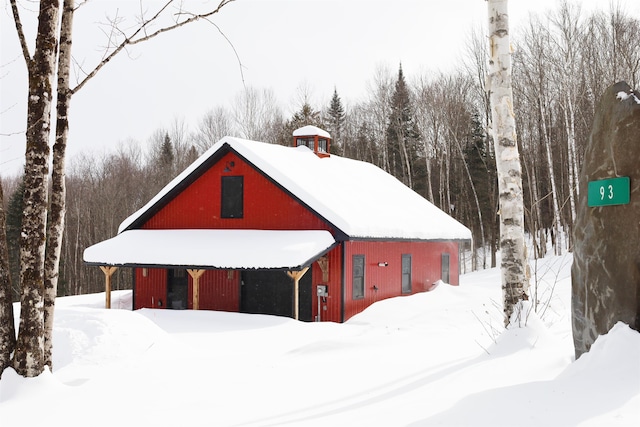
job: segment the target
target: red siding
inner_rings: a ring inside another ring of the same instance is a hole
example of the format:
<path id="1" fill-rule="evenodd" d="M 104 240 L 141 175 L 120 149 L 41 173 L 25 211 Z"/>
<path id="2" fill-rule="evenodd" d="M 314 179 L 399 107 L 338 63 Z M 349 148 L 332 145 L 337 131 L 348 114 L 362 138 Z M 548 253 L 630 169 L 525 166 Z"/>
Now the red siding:
<path id="1" fill-rule="evenodd" d="M 233 153 L 228 153 L 219 161 L 146 222 L 142 228 L 151 229 L 196 229 L 200 228 L 293 230 L 312 229 L 323 229 L 335 232 L 329 225 L 307 209 L 279 187 Z M 378 242 L 357 241 L 344 243 L 336 247 L 327 254 L 329 262 L 329 276 L 326 282 L 318 263 L 314 262 L 311 268 L 313 296 L 312 308 L 313 318 L 317 316 L 316 284 L 328 284 L 329 295 L 321 305 L 321 320 L 339 322 L 350 318 L 375 302 L 387 298 L 403 295 L 401 285 L 402 281 L 401 262 L 403 254 L 410 254 L 412 261 L 412 293 L 422 292 L 429 289 L 433 283 L 441 278 L 441 259 L 443 253 L 448 253 L 450 261 L 450 284 L 458 285 L 458 244 L 454 242 Z M 240 311 L 240 276 L 239 271 L 209 270 L 200 278 L 199 293 L 200 309 L 231 311 Z M 135 309 L 165 307 L 167 274 L 165 269 L 147 269 L 146 277 L 142 275 L 143 268 L 136 268 L 136 282 Z M 244 214 L 242 219 L 220 219 L 221 203 L 221 179 L 223 175 L 244 176 Z M 352 299 L 352 255 L 365 255 L 365 297 L 357 300 Z M 192 308 L 193 282 L 189 276 L 189 308 Z M 378 266 L 379 262 L 387 262 L 386 268 Z"/>
<path id="2" fill-rule="evenodd" d="M 402 254 L 411 254 L 412 258 L 411 280 L 412 288 L 411 294 L 425 291 L 430 289 L 431 285 L 441 278 L 441 258 L 443 253 L 450 253 L 450 283 L 458 286 L 458 244 L 454 242 L 374 242 L 354 241 L 345 243 L 345 321 L 377 301 L 392 297 L 403 295 L 401 287 L 401 260 Z M 365 294 L 364 298 L 354 300 L 352 296 L 352 255 L 365 255 Z M 380 262 L 389 264 L 385 267 L 378 266 Z"/>
<path id="3" fill-rule="evenodd" d="M 200 309 L 238 312 L 240 305 L 239 273 L 235 271 L 221 270 L 207 270 L 199 279 L 199 299 Z M 147 268 L 147 274 L 145 278 L 143 268 L 135 268 L 136 281 L 135 286 L 135 304 L 134 309 L 147 308 L 166 308 L 167 281 L 167 270 L 158 268 Z M 188 308 L 193 309 L 193 279 L 189 276 L 188 287 Z"/>
<path id="4" fill-rule="evenodd" d="M 326 255 L 328 259 L 328 281 L 324 281 L 322 271 L 318 263 L 314 262 L 312 266 L 312 275 L 313 281 L 312 285 L 313 297 L 312 307 L 313 319 L 316 319 L 318 308 L 316 292 L 316 285 L 323 284 L 328 285 L 328 297 L 323 301 L 321 301 L 321 320 L 326 321 L 341 322 L 341 306 L 342 284 L 342 246 L 338 246 Z"/>
<path id="5" fill-rule="evenodd" d="M 200 277 L 199 284 L 199 309 L 204 310 L 214 310 L 221 311 L 238 312 L 240 307 L 240 285 L 239 281 L 240 275 L 238 271 L 230 270 L 208 270 Z M 188 309 L 193 309 L 193 280 L 189 277 Z"/>
<path id="6" fill-rule="evenodd" d="M 311 212 L 276 185 L 232 153 L 228 153 L 218 162 L 145 223 L 142 228 L 151 229 L 207 229 L 211 228 L 232 229 L 267 229 L 272 230 L 293 229 L 304 230 L 320 229 L 331 230 L 327 223 Z M 244 176 L 244 217 L 240 219 L 220 219 L 221 203 L 221 179 L 223 175 Z M 234 164 L 230 172 L 224 172 L 225 166 Z"/>
<path id="7" fill-rule="evenodd" d="M 147 308 L 164 308 L 166 303 L 167 283 L 167 272 L 165 269 L 153 268 L 135 268 L 135 288 L 134 309 Z M 146 278 L 143 272 L 146 270 Z"/>

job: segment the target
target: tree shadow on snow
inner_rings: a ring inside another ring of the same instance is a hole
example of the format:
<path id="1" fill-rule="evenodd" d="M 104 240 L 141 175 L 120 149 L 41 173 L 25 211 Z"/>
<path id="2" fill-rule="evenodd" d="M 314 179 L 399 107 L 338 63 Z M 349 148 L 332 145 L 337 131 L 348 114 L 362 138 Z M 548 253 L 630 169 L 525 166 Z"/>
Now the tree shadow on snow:
<path id="1" fill-rule="evenodd" d="M 637 388 L 626 386 L 630 381 L 621 381 L 613 377 L 607 377 L 607 381 L 590 379 L 588 375 L 567 377 L 561 375 L 554 380 L 528 383 L 490 390 L 466 396 L 451 408 L 436 415 L 410 424 L 411 427 L 437 426 L 460 426 L 465 425 L 498 427 L 527 426 L 558 426 L 577 425 L 584 421 L 616 410 L 638 394 Z"/>
<path id="2" fill-rule="evenodd" d="M 455 362 L 448 362 L 439 366 L 432 366 L 427 369 L 364 391 L 361 390 L 351 395 L 343 396 L 321 404 L 316 403 L 307 407 L 273 416 L 263 418 L 243 423 L 237 424 L 236 427 L 253 425 L 270 426 L 295 425 L 306 421 L 319 419 L 347 412 L 366 408 L 404 394 L 408 393 L 472 366 L 478 362 L 478 357 Z M 480 356 L 483 360 L 486 356 Z"/>

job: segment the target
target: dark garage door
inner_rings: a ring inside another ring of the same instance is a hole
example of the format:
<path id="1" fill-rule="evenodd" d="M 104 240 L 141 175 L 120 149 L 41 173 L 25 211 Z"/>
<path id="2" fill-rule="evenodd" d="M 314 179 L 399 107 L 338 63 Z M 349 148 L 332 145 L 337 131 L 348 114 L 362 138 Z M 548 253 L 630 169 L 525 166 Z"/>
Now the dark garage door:
<path id="1" fill-rule="evenodd" d="M 293 281 L 285 271 L 261 270 L 247 270 L 242 272 L 241 301 L 241 312 L 248 313 L 277 315 L 281 316 L 292 317 L 294 312 Z M 299 281 L 300 300 L 299 315 L 300 320 L 307 321 L 312 321 L 312 277 L 310 269 Z"/>

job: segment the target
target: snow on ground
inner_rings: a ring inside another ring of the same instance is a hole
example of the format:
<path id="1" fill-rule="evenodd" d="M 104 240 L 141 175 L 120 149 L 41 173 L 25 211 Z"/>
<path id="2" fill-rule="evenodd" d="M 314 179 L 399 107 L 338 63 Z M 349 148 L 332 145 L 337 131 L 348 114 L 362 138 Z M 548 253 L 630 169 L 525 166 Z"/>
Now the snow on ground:
<path id="1" fill-rule="evenodd" d="M 503 330 L 499 270 L 493 269 L 462 275 L 459 288 L 440 283 L 432 292 L 380 301 L 344 324 L 299 322 L 283 317 L 204 311 L 141 310 L 131 312 L 131 293 L 123 290 L 112 295 L 112 310 L 103 310 L 104 294 L 60 298 L 57 302 L 54 336 L 55 372 L 24 380 L 9 368 L 0 381 L 0 416 L 3 425 L 102 426 L 214 425 L 219 426 L 575 426 L 625 426 L 640 425 L 640 334 L 621 323 L 596 341 L 591 351 L 574 362 L 570 320 L 570 255 L 561 257 L 550 256 L 534 265 L 538 282 L 536 311 L 529 312 L 526 327 Z"/>

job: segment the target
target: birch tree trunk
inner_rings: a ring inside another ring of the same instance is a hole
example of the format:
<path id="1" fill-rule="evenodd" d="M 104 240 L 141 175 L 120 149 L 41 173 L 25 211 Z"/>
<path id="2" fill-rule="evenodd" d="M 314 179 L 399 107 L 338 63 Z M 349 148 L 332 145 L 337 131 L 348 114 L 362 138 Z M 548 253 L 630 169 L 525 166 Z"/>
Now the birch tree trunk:
<path id="1" fill-rule="evenodd" d="M 53 149 L 51 206 L 49 212 L 49 221 L 47 233 L 47 242 L 45 254 L 44 309 L 44 363 L 52 369 L 52 339 L 55 301 L 58 285 L 60 257 L 65 220 L 66 204 L 65 163 L 66 147 L 69 125 L 67 115 L 71 98 L 71 93 L 69 87 L 69 76 L 71 56 L 73 15 L 74 11 L 74 0 L 64 0 L 62 14 L 59 43 L 60 43 L 58 65 L 57 99 L 56 110 L 57 117 L 56 124 L 56 136 Z"/>
<path id="2" fill-rule="evenodd" d="M 546 102 L 542 97 L 539 100 L 540 120 L 542 128 L 542 135 L 544 142 L 547 163 L 550 183 L 552 192 L 552 197 L 554 217 L 554 223 L 553 227 L 554 231 L 554 253 L 557 255 L 562 255 L 562 227 L 560 209 L 559 195 L 556 184 L 553 160 L 550 138 L 546 124 L 546 112 L 543 106 Z"/>
<path id="3" fill-rule="evenodd" d="M 576 217 L 576 203 L 575 198 L 579 193 L 578 178 L 579 168 L 577 160 L 576 150 L 575 117 L 573 103 L 570 97 L 567 97 L 565 111 L 564 109 L 565 125 L 567 134 L 568 156 L 568 175 L 570 202 L 571 216 L 569 223 L 572 225 Z"/>
<path id="4" fill-rule="evenodd" d="M 488 10 L 490 45 L 490 56 L 488 72 L 488 85 L 492 116 L 492 129 L 495 149 L 500 203 L 500 222 L 501 273 L 504 304 L 505 324 L 508 324 L 513 314 L 519 315 L 519 302 L 528 299 L 528 274 L 526 248 L 524 238 L 524 208 L 520 159 L 517 145 L 511 81 L 511 66 L 508 17 L 508 0 L 488 0 Z"/>
<path id="5" fill-rule="evenodd" d="M 16 339 L 15 334 L 13 306 L 12 302 L 11 281 L 9 263 L 9 259 L 6 236 L 3 189 L 0 183 L 0 379 L 5 368 L 9 366 L 11 355 L 15 348 Z"/>
<path id="6" fill-rule="evenodd" d="M 48 194 L 48 181 L 50 124 L 54 71 L 57 49 L 58 20 L 60 5 L 59 0 L 41 0 L 38 19 L 38 28 L 34 56 L 30 58 L 26 43 L 22 44 L 24 58 L 27 64 L 29 79 L 27 110 L 26 143 L 24 178 L 25 189 L 20 251 L 21 267 L 21 309 L 19 330 L 13 362 L 13 366 L 17 373 L 25 377 L 35 377 L 44 371 L 44 324 L 43 320 L 44 290 L 44 263 Z M 17 31 L 22 34 L 16 1 L 11 0 Z M 19 39 L 24 42 L 24 36 Z"/>
<path id="7" fill-rule="evenodd" d="M 173 2 L 169 0 L 149 19 L 143 14 L 140 18 L 140 26 L 120 42 L 73 90 L 69 89 L 69 73 L 71 53 L 71 36 L 74 1 L 65 0 L 63 17 L 64 27 L 61 34 L 58 29 L 61 0 L 40 0 L 40 5 L 34 57 L 30 56 L 16 0 L 10 0 L 16 29 L 27 67 L 29 79 L 26 128 L 26 141 L 23 218 L 20 247 L 21 269 L 21 310 L 19 331 L 12 363 L 17 373 L 25 377 L 34 377 L 43 372 L 45 364 L 51 365 L 51 341 L 53 321 L 53 312 L 59 272 L 59 264 L 64 224 L 66 190 L 64 180 L 64 163 L 68 130 L 68 120 L 67 113 L 71 96 L 76 92 L 116 55 L 130 45 L 143 42 L 165 32 L 213 15 L 232 0 L 221 0 L 216 8 L 202 14 L 178 13 L 184 18 L 149 33 L 145 30 L 151 22 L 156 21 Z M 50 226 L 47 231 L 48 177 L 50 150 L 49 139 L 51 135 L 51 107 L 59 36 L 62 41 L 59 69 L 58 119 L 54 152 L 54 170 L 52 178 L 52 209 Z M 48 309 L 45 317 L 45 298 Z M 5 243 L 7 238 L 0 237 Z"/>
<path id="8" fill-rule="evenodd" d="M 482 215 L 482 211 L 474 182 L 462 149 L 461 143 L 451 130 L 449 130 L 451 139 L 456 142 L 462 161 L 462 163 L 466 173 L 474 200 L 477 212 L 478 220 L 480 231 L 481 247 L 484 255 L 486 247 L 484 225 Z M 477 252 L 475 243 L 472 243 L 472 271 L 477 271 Z M 486 268 L 486 256 L 484 256 L 483 268 Z"/>

